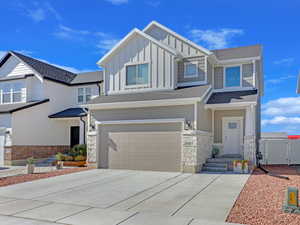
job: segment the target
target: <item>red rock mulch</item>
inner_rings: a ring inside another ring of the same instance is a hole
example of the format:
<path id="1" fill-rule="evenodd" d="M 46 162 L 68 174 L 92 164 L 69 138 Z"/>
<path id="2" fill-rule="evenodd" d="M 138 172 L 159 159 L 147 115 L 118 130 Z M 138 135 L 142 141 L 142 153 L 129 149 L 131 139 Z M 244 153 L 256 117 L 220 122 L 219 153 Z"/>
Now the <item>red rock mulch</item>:
<path id="1" fill-rule="evenodd" d="M 71 173 L 83 171 L 88 170 L 91 168 L 84 167 L 80 167 L 78 168 L 68 168 L 60 170 L 49 172 L 41 173 L 29 174 L 19 175 L 7 177 L 0 178 L 0 187 L 5 186 L 21 183 L 36 180 L 46 178 L 63 175 Z"/>
<path id="2" fill-rule="evenodd" d="M 227 222 L 254 225 L 300 225 L 300 215 L 284 213 L 281 209 L 285 199 L 285 194 L 288 186 L 292 186 L 300 188 L 300 176 L 295 169 L 287 166 L 267 166 L 266 169 L 275 174 L 288 176 L 290 180 L 281 179 L 267 175 L 257 169 L 253 173 L 248 180 L 237 200 L 227 219 Z"/>

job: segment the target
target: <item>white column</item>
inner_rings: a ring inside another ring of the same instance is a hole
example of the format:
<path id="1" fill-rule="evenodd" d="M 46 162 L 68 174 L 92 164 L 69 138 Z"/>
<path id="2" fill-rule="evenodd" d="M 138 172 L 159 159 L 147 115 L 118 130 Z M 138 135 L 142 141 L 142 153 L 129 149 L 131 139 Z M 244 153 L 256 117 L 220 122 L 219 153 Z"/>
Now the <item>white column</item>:
<path id="1" fill-rule="evenodd" d="M 79 133 L 80 133 L 79 136 L 79 142 L 80 144 L 84 144 L 84 138 L 85 132 L 84 131 L 85 127 L 83 122 L 80 120 L 79 121 L 80 130 Z"/>
<path id="2" fill-rule="evenodd" d="M 254 105 L 253 105 L 246 107 L 246 111 L 245 126 L 245 136 L 250 136 L 255 135 L 255 112 L 254 108 L 255 109 Z"/>

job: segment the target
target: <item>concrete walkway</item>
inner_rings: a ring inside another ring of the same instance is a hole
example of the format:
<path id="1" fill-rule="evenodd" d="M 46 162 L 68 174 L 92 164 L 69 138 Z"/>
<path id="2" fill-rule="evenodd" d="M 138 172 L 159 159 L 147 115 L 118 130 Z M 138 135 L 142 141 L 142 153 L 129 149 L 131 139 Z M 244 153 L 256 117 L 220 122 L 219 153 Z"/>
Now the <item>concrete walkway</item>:
<path id="1" fill-rule="evenodd" d="M 32 225 L 62 224 L 83 225 L 154 225 L 226 225 L 225 220 L 242 188 L 248 179 L 248 175 L 220 174 L 189 174 L 158 172 L 115 170 L 91 170 L 82 172 L 49 178 L 0 188 L 0 217 L 1 225 L 27 224 Z"/>

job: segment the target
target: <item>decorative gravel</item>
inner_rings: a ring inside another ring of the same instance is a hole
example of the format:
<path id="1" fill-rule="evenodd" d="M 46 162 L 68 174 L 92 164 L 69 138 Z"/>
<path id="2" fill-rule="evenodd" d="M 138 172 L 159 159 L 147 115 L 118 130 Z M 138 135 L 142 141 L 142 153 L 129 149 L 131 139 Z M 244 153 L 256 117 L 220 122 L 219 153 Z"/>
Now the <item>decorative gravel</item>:
<path id="1" fill-rule="evenodd" d="M 265 166 L 265 168 L 274 174 L 288 176 L 289 180 L 279 178 L 264 174 L 261 170 L 257 169 L 255 170 L 248 180 L 238 198 L 227 219 L 227 222 L 244 224 L 255 225 L 300 225 L 300 215 L 285 213 L 281 210 L 285 199 L 285 194 L 288 186 L 292 186 L 300 188 L 300 177 L 295 168 L 286 166 Z"/>
<path id="2" fill-rule="evenodd" d="M 27 174 L 17 175 L 13 176 L 5 177 L 0 178 L 0 187 L 5 186 L 21 183 L 35 180 L 47 178 L 57 176 L 63 175 L 71 173 L 78 172 L 90 169 L 91 168 L 83 167 L 80 167 L 76 168 L 67 168 L 65 169 L 48 172 L 42 173 Z"/>

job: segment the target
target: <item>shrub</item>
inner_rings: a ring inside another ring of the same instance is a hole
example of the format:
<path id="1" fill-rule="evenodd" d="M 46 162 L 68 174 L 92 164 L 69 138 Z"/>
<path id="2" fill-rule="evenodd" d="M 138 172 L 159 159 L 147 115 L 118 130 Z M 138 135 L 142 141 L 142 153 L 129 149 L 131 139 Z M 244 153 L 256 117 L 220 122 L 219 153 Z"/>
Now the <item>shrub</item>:
<path id="1" fill-rule="evenodd" d="M 85 144 L 78 144 L 80 145 L 76 145 L 69 151 L 69 155 L 74 156 L 72 157 L 81 156 L 85 156 L 87 155 L 87 151 L 86 146 Z"/>
<path id="2" fill-rule="evenodd" d="M 31 165 L 35 163 L 35 161 L 34 157 L 29 157 L 31 158 L 27 158 L 27 164 Z"/>
<path id="3" fill-rule="evenodd" d="M 214 147 L 213 146 L 212 153 L 212 157 L 215 158 L 219 153 L 220 152 L 218 148 Z"/>
<path id="4" fill-rule="evenodd" d="M 65 155 L 59 152 L 59 153 L 56 154 L 56 159 L 59 161 L 64 161 L 65 159 Z"/>
<path id="5" fill-rule="evenodd" d="M 75 157 L 75 161 L 85 161 L 86 159 L 86 157 L 81 155 L 79 155 Z"/>
<path id="6" fill-rule="evenodd" d="M 65 161 L 73 161 L 74 159 L 74 157 L 69 155 L 65 155 L 64 158 Z"/>

